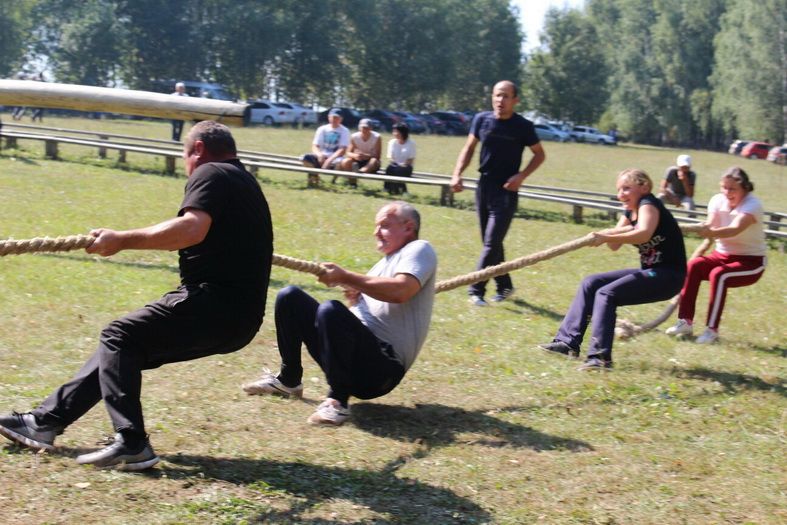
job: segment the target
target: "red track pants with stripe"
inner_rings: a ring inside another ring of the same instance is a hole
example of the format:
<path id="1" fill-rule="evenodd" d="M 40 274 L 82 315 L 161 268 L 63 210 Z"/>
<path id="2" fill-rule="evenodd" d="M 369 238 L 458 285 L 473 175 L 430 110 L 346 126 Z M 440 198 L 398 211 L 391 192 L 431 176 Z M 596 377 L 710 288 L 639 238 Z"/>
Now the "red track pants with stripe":
<path id="1" fill-rule="evenodd" d="M 707 319 L 707 326 L 713 329 L 718 330 L 726 298 L 728 288 L 741 287 L 751 285 L 757 282 L 764 273 L 766 263 L 765 256 L 728 255 L 713 251 L 710 255 L 691 259 L 688 263 L 687 275 L 680 296 L 680 303 L 678 317 L 682 319 L 693 320 L 697 295 L 701 281 L 708 280 L 710 284 L 710 298 Z"/>

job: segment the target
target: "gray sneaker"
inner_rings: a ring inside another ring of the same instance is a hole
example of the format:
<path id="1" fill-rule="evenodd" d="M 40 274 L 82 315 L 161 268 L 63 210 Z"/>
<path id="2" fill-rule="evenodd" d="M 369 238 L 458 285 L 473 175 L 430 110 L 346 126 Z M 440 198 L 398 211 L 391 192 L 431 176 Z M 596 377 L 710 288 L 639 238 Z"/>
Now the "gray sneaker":
<path id="1" fill-rule="evenodd" d="M 281 382 L 268 368 L 263 370 L 263 377 L 255 381 L 243 385 L 242 388 L 248 395 L 260 395 L 265 394 L 301 398 L 303 397 L 303 385 L 302 383 L 294 387 L 288 387 Z"/>
<path id="2" fill-rule="evenodd" d="M 476 295 L 470 295 L 469 298 L 469 302 L 475 306 L 484 307 L 488 306 L 488 304 L 484 299 L 482 296 Z"/>
<path id="3" fill-rule="evenodd" d="M 493 302 L 500 302 L 504 301 L 513 295 L 514 292 L 514 288 L 506 288 L 498 293 L 490 299 Z"/>
<path id="4" fill-rule="evenodd" d="M 0 434 L 17 443 L 39 450 L 43 449 L 49 451 L 54 450 L 54 442 L 56 435 L 62 433 L 62 428 L 43 426 L 38 425 L 33 414 L 29 413 L 19 413 L 13 412 L 12 414 L 0 416 Z"/>
<path id="5" fill-rule="evenodd" d="M 130 449 L 125 443 L 123 439 L 122 434 L 118 433 L 114 438 L 114 442 L 99 451 L 81 455 L 76 458 L 77 463 L 81 464 L 92 465 L 99 468 L 113 468 L 123 471 L 140 471 L 150 468 L 159 462 L 160 458 L 155 454 L 147 438 L 143 442 L 136 450 Z"/>

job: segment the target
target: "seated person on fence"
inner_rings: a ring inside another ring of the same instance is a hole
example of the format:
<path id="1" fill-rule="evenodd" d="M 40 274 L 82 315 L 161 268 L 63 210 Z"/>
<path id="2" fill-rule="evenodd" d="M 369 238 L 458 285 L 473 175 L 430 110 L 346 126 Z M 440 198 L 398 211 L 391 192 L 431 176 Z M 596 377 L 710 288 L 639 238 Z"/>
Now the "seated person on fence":
<path id="1" fill-rule="evenodd" d="M 701 282 L 706 279 L 710 284 L 710 296 L 707 315 L 706 330 L 695 341 L 701 344 L 709 344 L 718 340 L 718 330 L 728 288 L 748 286 L 757 282 L 764 273 L 766 262 L 766 247 L 763 219 L 763 205 L 752 193 L 754 187 L 745 171 L 738 167 L 731 167 L 720 180 L 721 192 L 712 197 L 708 205 L 708 216 L 703 229 L 700 233 L 703 237 L 716 239 L 715 249 L 710 255 L 698 257 L 689 261 L 686 279 L 681 291 L 677 324 L 666 331 L 668 335 L 683 336 L 692 336 L 696 299 Z"/>
<path id="2" fill-rule="evenodd" d="M 344 159 L 340 162 L 340 169 L 344 171 L 355 171 L 375 174 L 380 167 L 381 147 L 381 141 L 380 134 L 372 130 L 370 121 L 364 118 L 359 121 L 358 127 L 359 131 L 352 134 L 350 139 L 350 143 L 346 151 Z M 348 177 L 348 182 L 350 186 L 357 187 L 357 178 Z M 334 177 L 333 182 L 335 183 L 337 177 Z"/>
<path id="3" fill-rule="evenodd" d="M 387 151 L 387 157 L 390 162 L 386 169 L 386 174 L 401 177 L 410 177 L 412 174 L 416 152 L 416 146 L 414 142 L 409 139 L 409 127 L 404 123 L 398 123 L 393 126 L 393 134 L 394 138 L 389 141 Z M 402 194 L 407 192 L 406 184 L 397 182 L 384 182 L 384 188 L 391 194 Z"/>
<path id="4" fill-rule="evenodd" d="M 342 120 L 341 113 L 337 110 L 331 110 L 328 115 L 328 124 L 319 127 L 315 133 L 312 146 L 312 152 L 303 156 L 301 160 L 304 166 L 325 169 L 335 169 L 342 160 L 350 141 L 350 134 L 348 129 L 341 124 Z M 309 173 L 308 178 L 308 186 L 316 186 L 319 182 L 319 174 Z"/>
<path id="5" fill-rule="evenodd" d="M 686 271 L 686 256 L 682 234 L 676 221 L 661 201 L 652 195 L 652 183 L 647 174 L 637 169 L 627 169 L 620 173 L 617 180 L 617 195 L 626 210 L 615 228 L 593 233 L 596 246 L 607 243 L 611 250 L 618 250 L 622 244 L 634 244 L 639 248 L 641 268 L 619 270 L 591 275 L 583 280 L 553 342 L 539 345 L 543 350 L 578 358 L 586 329 L 592 321 L 592 337 L 587 359 L 579 370 L 607 369 L 612 367 L 612 351 L 617 307 L 655 302 L 672 298 L 681 287 Z"/>
<path id="6" fill-rule="evenodd" d="M 676 165 L 667 169 L 661 183 L 658 198 L 666 203 L 682 207 L 688 210 L 695 210 L 695 204 L 693 199 L 696 180 L 696 173 L 691 170 L 691 156 L 683 154 L 678 156 Z"/>
<path id="7" fill-rule="evenodd" d="M 329 388 L 328 396 L 308 419 L 309 423 L 340 425 L 350 416 L 349 397 L 372 399 L 385 395 L 396 387 L 417 357 L 427 336 L 433 304 L 437 259 L 433 248 L 427 241 L 419 240 L 420 218 L 418 212 L 408 203 L 397 201 L 382 207 L 376 215 L 375 235 L 378 249 L 385 256 L 365 275 L 349 271 L 335 264 L 324 263 L 325 273 L 318 277 L 325 285 L 342 287 L 350 309 L 337 300 L 320 303 L 297 287 L 289 286 L 278 293 L 275 306 L 275 317 L 278 347 L 282 362 L 279 374 L 275 376 L 266 370 L 262 378 L 242 387 L 248 394 L 270 394 L 299 397 L 303 396 L 301 347 L 304 343 L 308 351 L 326 375 Z"/>
<path id="8" fill-rule="evenodd" d="M 86 252 L 107 256 L 129 249 L 179 250 L 181 285 L 158 300 L 110 323 L 101 333 L 97 349 L 72 379 L 58 388 L 31 412 L 0 416 L 0 433 L 11 440 L 35 449 L 53 450 L 55 438 L 103 399 L 116 433 L 114 443 L 99 451 L 77 456 L 77 463 L 126 470 L 141 470 L 151 467 L 159 461 L 150 444 L 145 428 L 141 401 L 142 371 L 173 363 L 237 351 L 247 345 L 257 333 L 264 315 L 273 249 L 272 225 L 268 205 L 258 183 L 237 158 L 234 140 L 227 126 L 204 120 L 192 128 L 184 142 L 184 160 L 188 178 L 182 203 L 177 217 L 146 228 L 122 231 L 99 229 L 90 232 L 96 238 Z"/>

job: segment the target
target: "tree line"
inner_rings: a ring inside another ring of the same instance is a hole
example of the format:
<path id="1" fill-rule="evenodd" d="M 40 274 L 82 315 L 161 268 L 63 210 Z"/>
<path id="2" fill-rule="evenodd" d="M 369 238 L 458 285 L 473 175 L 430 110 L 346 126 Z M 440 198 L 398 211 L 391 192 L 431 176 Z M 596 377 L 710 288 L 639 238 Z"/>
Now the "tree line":
<path id="1" fill-rule="evenodd" d="M 733 136 L 782 143 L 787 125 L 787 0 L 587 0 L 583 10 L 555 9 L 548 12 L 538 48 L 528 56 L 522 53 L 523 38 L 516 11 L 507 0 L 256 0 L 0 0 L 0 76 L 8 77 L 23 69 L 45 68 L 57 82 L 149 89 L 154 81 L 164 79 L 210 80 L 224 84 L 241 97 L 271 97 L 314 104 L 418 110 L 444 108 L 486 110 L 492 84 L 505 77 L 519 82 L 524 90 L 520 110 L 535 109 L 554 118 L 616 130 L 640 143 L 720 147 Z"/>
<path id="2" fill-rule="evenodd" d="M 525 89 L 529 104 L 545 113 L 568 120 L 597 123 L 601 129 L 618 129 L 635 142 L 717 148 L 723 146 L 733 137 L 783 144 L 787 122 L 787 0 L 588 0 L 583 10 L 550 10 L 547 15 L 540 48 L 531 54 L 524 68 Z"/>

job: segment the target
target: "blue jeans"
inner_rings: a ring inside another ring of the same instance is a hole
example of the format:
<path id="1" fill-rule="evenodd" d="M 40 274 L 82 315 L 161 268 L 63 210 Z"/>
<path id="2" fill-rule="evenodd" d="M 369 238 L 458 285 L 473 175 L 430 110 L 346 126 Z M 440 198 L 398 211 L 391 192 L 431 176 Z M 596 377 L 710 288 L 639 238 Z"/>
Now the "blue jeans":
<path id="1" fill-rule="evenodd" d="M 475 270 L 479 270 L 502 263 L 505 259 L 503 242 L 517 208 L 518 202 L 518 194 L 504 189 L 498 182 L 486 180 L 483 175 L 478 182 L 475 197 L 476 207 L 480 226 L 483 248 Z M 509 273 L 495 277 L 497 293 L 501 293 L 505 290 L 514 288 Z M 484 297 L 487 281 L 472 284 L 469 289 L 469 294 Z"/>
<path id="2" fill-rule="evenodd" d="M 685 275 L 685 269 L 681 271 L 669 268 L 645 269 L 625 269 L 590 275 L 583 280 L 555 338 L 575 349 L 579 349 L 588 325 L 592 323 L 592 338 L 587 357 L 596 357 L 612 362 L 612 348 L 616 318 L 616 310 L 618 306 L 642 304 L 670 299 L 680 291 Z"/>
<path id="3" fill-rule="evenodd" d="M 297 287 L 289 285 L 278 293 L 275 306 L 275 319 L 277 331 L 277 340 L 282 362 L 279 378 L 285 385 L 294 386 L 301 382 L 303 371 L 301 357 L 301 345 L 305 344 L 309 353 L 325 373 L 330 389 L 328 396 L 346 405 L 350 395 L 362 399 L 372 399 L 386 394 L 395 388 L 404 376 L 405 368 L 389 343 L 379 340 L 350 310 L 339 301 L 333 300 L 320 303 Z"/>

